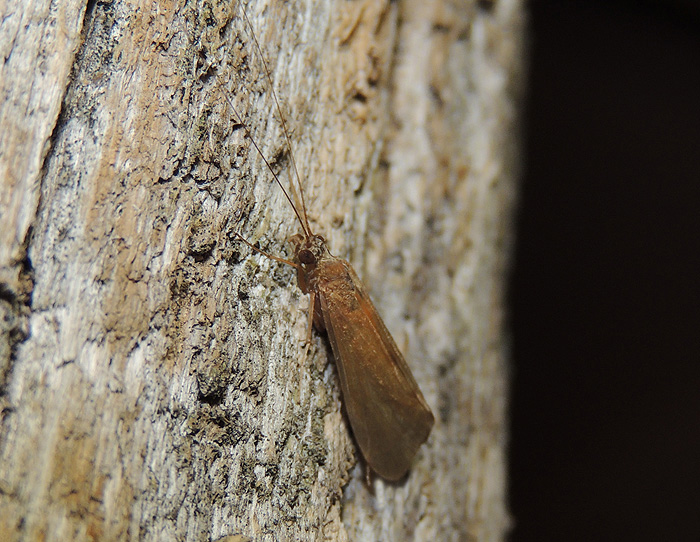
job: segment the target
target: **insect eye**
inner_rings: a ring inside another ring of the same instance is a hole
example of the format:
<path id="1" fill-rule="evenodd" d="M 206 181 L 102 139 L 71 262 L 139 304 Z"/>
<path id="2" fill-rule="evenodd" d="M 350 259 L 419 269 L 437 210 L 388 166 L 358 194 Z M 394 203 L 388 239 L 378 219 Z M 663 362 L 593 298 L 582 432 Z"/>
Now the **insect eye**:
<path id="1" fill-rule="evenodd" d="M 304 249 L 298 252 L 298 257 L 299 261 L 303 264 L 311 264 L 316 263 L 316 259 L 312 252 L 308 249 Z"/>

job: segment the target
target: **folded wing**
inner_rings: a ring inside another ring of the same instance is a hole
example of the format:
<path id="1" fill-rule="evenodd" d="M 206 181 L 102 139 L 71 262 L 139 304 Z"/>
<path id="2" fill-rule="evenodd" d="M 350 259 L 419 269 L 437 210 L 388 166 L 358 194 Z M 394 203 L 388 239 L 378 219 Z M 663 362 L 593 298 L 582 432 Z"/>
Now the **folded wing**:
<path id="1" fill-rule="evenodd" d="M 346 261 L 336 260 L 336 264 L 343 265 L 347 274 L 342 279 L 319 283 L 317 291 L 325 325 L 336 361 L 345 405 L 355 438 L 369 467 L 387 480 L 398 480 L 407 472 L 419 447 L 427 439 L 434 422 L 434 417 L 406 363 L 354 271 Z"/>

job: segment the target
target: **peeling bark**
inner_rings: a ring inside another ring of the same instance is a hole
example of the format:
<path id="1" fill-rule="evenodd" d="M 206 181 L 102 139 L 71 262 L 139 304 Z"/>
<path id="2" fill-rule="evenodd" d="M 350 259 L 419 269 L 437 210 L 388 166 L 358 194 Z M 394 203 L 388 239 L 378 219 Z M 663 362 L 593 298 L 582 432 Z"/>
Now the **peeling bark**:
<path id="1" fill-rule="evenodd" d="M 336 254 L 348 259 L 362 277 L 437 417 L 436 426 L 405 481 L 393 485 L 376 478 L 370 488 L 346 421 L 330 346 L 317 332 L 305 358 L 306 304 L 292 269 L 254 253 L 236 238 L 237 232 L 266 251 L 285 256 L 285 239 L 299 230 L 293 212 L 232 112 L 235 106 L 283 183 L 291 183 L 290 159 L 260 59 L 235 2 L 177 2 L 24 0 L 0 6 L 0 90 L 0 199 L 0 540 L 212 540 L 237 534 L 256 540 L 500 540 L 508 529 L 505 490 L 507 351 L 504 336 L 503 301 L 517 165 L 515 126 L 522 65 L 523 8 L 520 2 L 370 1 L 249 2 L 247 10 L 265 54 L 288 125 L 311 222 Z"/>

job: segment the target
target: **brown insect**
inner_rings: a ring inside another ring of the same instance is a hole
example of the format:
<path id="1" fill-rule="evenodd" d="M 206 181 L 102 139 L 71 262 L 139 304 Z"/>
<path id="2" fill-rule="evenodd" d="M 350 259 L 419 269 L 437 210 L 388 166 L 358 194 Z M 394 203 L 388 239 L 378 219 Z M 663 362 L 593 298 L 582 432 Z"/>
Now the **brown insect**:
<path id="1" fill-rule="evenodd" d="M 303 232 L 289 238 L 295 253 L 292 261 L 271 255 L 253 246 L 239 235 L 242 240 L 252 248 L 275 260 L 296 267 L 298 284 L 302 292 L 310 294 L 308 346 L 311 338 L 311 322 L 318 331 L 327 333 L 337 366 L 345 408 L 355 439 L 370 469 L 389 481 L 399 480 L 407 473 L 418 449 L 427 439 L 434 423 L 434 417 L 407 364 L 369 297 L 361 281 L 349 263 L 330 254 L 323 236 L 313 233 L 307 217 L 302 188 L 286 126 L 267 65 L 249 19 L 242 11 L 265 71 L 281 122 L 299 190 L 299 206 L 294 203 L 255 141 L 247 126 L 229 100 L 234 113 L 295 212 Z"/>

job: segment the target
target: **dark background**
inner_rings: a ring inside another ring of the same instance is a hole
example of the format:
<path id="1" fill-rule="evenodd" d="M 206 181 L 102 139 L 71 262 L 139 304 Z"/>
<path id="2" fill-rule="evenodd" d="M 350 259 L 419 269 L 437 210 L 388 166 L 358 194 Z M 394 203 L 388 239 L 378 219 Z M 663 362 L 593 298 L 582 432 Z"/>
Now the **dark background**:
<path id="1" fill-rule="evenodd" d="M 511 403 L 510 506 L 514 521 L 511 541 L 700 541 L 700 10 L 694 1 L 530 1 L 530 66 L 523 153 L 526 163 L 519 210 L 516 254 L 510 288 L 514 384 Z"/>

